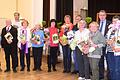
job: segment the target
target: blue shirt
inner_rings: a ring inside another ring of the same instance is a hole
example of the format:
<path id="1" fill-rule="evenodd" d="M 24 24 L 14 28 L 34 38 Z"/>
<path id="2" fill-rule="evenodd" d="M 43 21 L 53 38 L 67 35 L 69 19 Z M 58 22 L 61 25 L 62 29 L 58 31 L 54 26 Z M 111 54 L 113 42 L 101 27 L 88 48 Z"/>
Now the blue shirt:
<path id="1" fill-rule="evenodd" d="M 37 31 L 35 31 L 34 34 L 40 36 L 40 43 L 42 44 L 36 44 L 32 43 L 32 47 L 43 47 L 44 45 L 44 32 L 41 30 Z"/>

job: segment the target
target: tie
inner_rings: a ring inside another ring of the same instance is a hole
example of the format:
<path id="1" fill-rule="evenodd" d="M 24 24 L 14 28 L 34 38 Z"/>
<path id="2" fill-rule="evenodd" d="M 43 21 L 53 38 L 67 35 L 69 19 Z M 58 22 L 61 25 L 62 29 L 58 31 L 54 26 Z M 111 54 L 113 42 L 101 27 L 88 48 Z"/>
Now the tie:
<path id="1" fill-rule="evenodd" d="M 102 20 L 100 28 L 100 32 L 102 32 L 103 25 L 103 21 Z"/>

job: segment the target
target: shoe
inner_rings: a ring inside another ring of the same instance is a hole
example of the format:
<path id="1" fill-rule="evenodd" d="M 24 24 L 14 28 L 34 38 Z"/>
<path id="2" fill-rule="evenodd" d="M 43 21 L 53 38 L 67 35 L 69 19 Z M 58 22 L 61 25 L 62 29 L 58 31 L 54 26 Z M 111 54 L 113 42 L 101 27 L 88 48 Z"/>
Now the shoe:
<path id="1" fill-rule="evenodd" d="M 13 69 L 13 72 L 16 73 L 18 71 L 15 69 Z"/>
<path id="2" fill-rule="evenodd" d="M 72 71 L 67 71 L 65 72 L 70 73 Z"/>
<path id="3" fill-rule="evenodd" d="M 24 71 L 24 68 L 21 68 L 20 71 Z"/>
<path id="4" fill-rule="evenodd" d="M 33 71 L 36 71 L 38 69 L 34 68 L 33 67 Z"/>
<path id="5" fill-rule="evenodd" d="M 53 71 L 57 71 L 54 67 Z"/>
<path id="6" fill-rule="evenodd" d="M 30 72 L 30 68 L 27 68 L 27 71 Z"/>
<path id="7" fill-rule="evenodd" d="M 77 71 L 72 71 L 71 74 L 77 74 L 79 72 Z"/>
<path id="8" fill-rule="evenodd" d="M 10 72 L 10 69 L 7 69 L 3 72 Z"/>
<path id="9" fill-rule="evenodd" d="M 78 80 L 85 80 L 85 78 L 83 77 L 79 77 Z"/>
<path id="10" fill-rule="evenodd" d="M 68 71 L 64 70 L 63 69 L 63 73 L 66 73 Z"/>
<path id="11" fill-rule="evenodd" d="M 48 69 L 48 72 L 51 72 L 51 69 Z"/>

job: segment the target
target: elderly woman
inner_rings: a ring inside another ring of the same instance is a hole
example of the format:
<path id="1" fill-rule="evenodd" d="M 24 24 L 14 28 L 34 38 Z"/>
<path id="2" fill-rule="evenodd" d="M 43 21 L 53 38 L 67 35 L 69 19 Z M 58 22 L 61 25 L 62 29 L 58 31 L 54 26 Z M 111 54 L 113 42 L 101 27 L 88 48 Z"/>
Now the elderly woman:
<path id="1" fill-rule="evenodd" d="M 34 66 L 33 71 L 37 71 L 35 70 L 41 71 L 42 69 L 41 70 L 42 62 L 42 57 L 44 42 L 44 34 L 43 30 L 40 30 L 41 26 L 40 24 L 36 24 L 32 32 L 32 40 L 31 38 L 32 44 L 32 50 L 34 61 Z"/>
<path id="2" fill-rule="evenodd" d="M 92 72 L 92 80 L 99 80 L 99 66 L 98 68 L 99 61 L 101 57 L 102 53 L 102 47 L 104 47 L 106 43 L 105 40 L 104 36 L 100 33 L 98 29 L 99 29 L 99 26 L 97 22 L 94 22 L 90 23 L 89 27 L 90 33 L 89 39 L 90 37 L 89 41 L 90 39 L 90 45 L 92 48 L 93 46 L 95 50 L 93 52 L 89 52 L 88 57 L 89 57 L 90 65 Z"/>
<path id="3" fill-rule="evenodd" d="M 24 57 L 26 56 L 27 70 L 28 71 L 30 71 L 30 52 L 31 42 L 30 41 L 31 37 L 30 30 L 28 26 L 29 24 L 27 20 L 23 20 L 21 24 L 23 25 L 19 28 L 18 29 L 18 45 L 20 53 L 20 60 L 21 70 L 19 71 L 24 71 L 25 67 Z"/>
<path id="4" fill-rule="evenodd" d="M 79 25 L 79 31 L 78 29 L 75 33 L 74 40 L 75 40 L 77 45 L 76 46 L 75 51 L 76 49 L 76 58 L 78 66 L 79 73 L 79 77 L 78 80 L 86 79 L 90 79 L 89 68 L 89 58 L 87 56 L 87 52 L 84 52 L 82 45 L 83 44 L 85 44 L 85 41 L 86 43 L 89 38 L 89 31 L 86 27 L 86 22 L 83 20 L 82 20 L 78 23 Z"/>
<path id="5" fill-rule="evenodd" d="M 66 72 L 68 73 L 71 72 L 71 52 L 68 42 L 67 37 L 67 33 L 72 30 L 73 26 L 73 25 L 70 20 L 71 20 L 71 17 L 68 15 L 67 14 L 64 18 L 65 23 L 61 26 L 60 39 L 60 43 L 62 44 L 63 56 L 63 62 L 64 68 L 63 73 L 67 73 Z"/>

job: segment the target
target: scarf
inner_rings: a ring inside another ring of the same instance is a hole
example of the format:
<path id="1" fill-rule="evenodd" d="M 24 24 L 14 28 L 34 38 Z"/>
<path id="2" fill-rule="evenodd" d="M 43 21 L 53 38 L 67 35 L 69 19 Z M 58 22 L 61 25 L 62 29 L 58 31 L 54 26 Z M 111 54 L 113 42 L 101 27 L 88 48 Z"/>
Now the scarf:
<path id="1" fill-rule="evenodd" d="M 27 30 L 25 29 L 21 29 L 20 33 L 21 41 L 22 39 L 26 41 L 27 39 Z M 20 48 L 23 52 L 27 54 L 28 52 L 28 42 L 27 42 L 23 45 L 21 42 L 21 47 Z"/>

